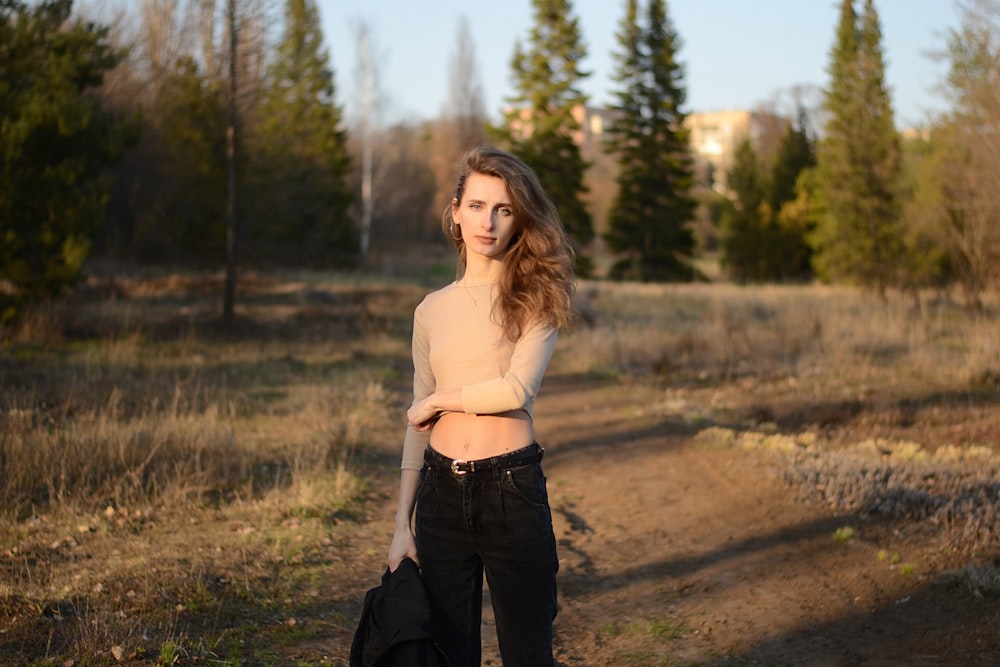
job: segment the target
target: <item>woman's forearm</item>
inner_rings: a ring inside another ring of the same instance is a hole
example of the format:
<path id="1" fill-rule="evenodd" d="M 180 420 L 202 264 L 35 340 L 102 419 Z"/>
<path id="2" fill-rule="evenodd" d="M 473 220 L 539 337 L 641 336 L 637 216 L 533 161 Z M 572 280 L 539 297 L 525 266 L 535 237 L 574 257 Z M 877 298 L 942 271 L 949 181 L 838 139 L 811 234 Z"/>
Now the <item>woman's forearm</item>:
<path id="1" fill-rule="evenodd" d="M 412 516 L 416 501 L 416 496 L 419 485 L 420 478 L 420 474 L 418 470 L 406 469 L 401 470 L 400 482 L 399 501 L 395 521 L 397 529 L 403 527 L 409 530 Z"/>
<path id="2" fill-rule="evenodd" d="M 418 470 L 408 469 L 403 469 L 401 474 L 399 504 L 395 520 L 395 528 L 387 559 L 390 571 L 395 571 L 404 558 L 409 558 L 419 564 L 415 541 L 411 526 L 411 522 L 421 475 Z"/>
<path id="3" fill-rule="evenodd" d="M 443 412 L 447 411 L 460 412 L 464 410 L 462 402 L 462 389 L 451 389 L 435 392 L 432 396 L 432 404 L 437 412 Z"/>
<path id="4" fill-rule="evenodd" d="M 429 429 L 435 419 L 443 412 L 449 411 L 458 412 L 464 412 L 462 402 L 462 389 L 451 389 L 434 392 L 411 406 L 407 413 L 408 422 L 422 432 Z"/>

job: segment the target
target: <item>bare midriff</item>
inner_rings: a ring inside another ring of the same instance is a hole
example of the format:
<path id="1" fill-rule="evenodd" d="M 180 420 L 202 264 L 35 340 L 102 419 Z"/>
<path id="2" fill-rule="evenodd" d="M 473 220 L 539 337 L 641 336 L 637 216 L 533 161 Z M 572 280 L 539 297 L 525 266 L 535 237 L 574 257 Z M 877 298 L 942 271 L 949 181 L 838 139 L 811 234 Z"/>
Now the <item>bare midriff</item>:
<path id="1" fill-rule="evenodd" d="M 487 415 L 478 415 L 455 412 L 449 412 L 442 415 L 433 426 L 430 436 L 430 446 L 443 455 L 453 459 L 474 460 L 489 458 L 522 448 L 533 443 L 535 438 L 532 420 L 524 410 L 517 410 L 503 413 Z"/>

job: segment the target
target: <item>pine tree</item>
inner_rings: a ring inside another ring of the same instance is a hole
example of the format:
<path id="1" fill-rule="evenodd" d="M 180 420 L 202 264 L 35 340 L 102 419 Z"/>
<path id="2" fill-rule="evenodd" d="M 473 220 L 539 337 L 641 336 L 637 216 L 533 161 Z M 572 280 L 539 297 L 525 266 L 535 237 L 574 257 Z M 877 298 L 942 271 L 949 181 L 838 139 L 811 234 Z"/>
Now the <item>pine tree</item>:
<path id="1" fill-rule="evenodd" d="M 774 165 L 771 172 L 769 201 L 773 219 L 771 229 L 774 239 L 773 247 L 771 279 L 780 281 L 808 279 L 812 276 L 811 260 L 813 254 L 807 240 L 812 229 L 812 223 L 801 214 L 798 202 L 801 179 L 805 173 L 816 167 L 816 153 L 814 143 L 809 132 L 806 110 L 799 108 L 796 123 L 790 126 L 782 138 Z"/>
<path id="2" fill-rule="evenodd" d="M 798 198 L 799 179 L 804 172 L 815 165 L 814 149 L 807 129 L 805 112 L 800 109 L 797 123 L 789 126 L 782 138 L 772 168 L 768 171 L 748 138 L 737 147 L 732 168 L 727 176 L 727 181 L 735 196 L 734 208 L 722 221 L 722 261 L 731 277 L 740 281 L 763 282 L 798 280 L 810 276 L 810 250 L 806 241 L 810 225 Z"/>
<path id="3" fill-rule="evenodd" d="M 518 40 L 510 64 L 515 93 L 508 101 L 511 106 L 505 113 L 503 124 L 490 130 L 493 139 L 516 153 L 536 171 L 543 186 L 559 211 L 562 221 L 578 250 L 578 272 L 586 276 L 591 270 L 591 261 L 580 250 L 594 238 L 592 218 L 582 199 L 587 190 L 583 179 L 588 166 L 574 137 L 582 129 L 577 114 L 585 108 L 587 97 L 579 88 L 580 81 L 590 74 L 580 69 L 580 63 L 587 54 L 570 0 L 533 0 L 533 25 L 530 32 L 527 49 Z"/>
<path id="4" fill-rule="evenodd" d="M 616 155 L 619 170 L 617 179 L 618 191 L 609 214 L 609 230 L 605 237 L 609 249 L 621 256 L 611 268 L 611 277 L 619 279 L 652 280 L 691 280 L 696 274 L 689 261 L 695 242 L 688 223 L 693 219 L 696 203 L 691 193 L 693 182 L 693 166 L 682 108 L 686 95 L 683 85 L 683 67 L 676 61 L 679 39 L 669 19 L 663 0 L 650 0 L 644 23 L 639 22 L 639 8 L 636 0 L 628 0 L 617 36 L 621 51 L 615 54 L 617 67 L 614 79 L 620 87 L 616 93 L 615 116 L 608 130 L 607 148 Z"/>
<path id="5" fill-rule="evenodd" d="M 800 107 L 797 114 L 796 122 L 789 126 L 779 145 L 778 151 L 772 171 L 770 201 L 773 210 L 779 211 L 784 204 L 796 199 L 796 184 L 802 170 L 816 166 L 816 158 L 814 144 L 809 132 L 807 113 L 805 109 Z"/>
<path id="6" fill-rule="evenodd" d="M 356 231 L 347 213 L 351 198 L 347 184 L 349 161 L 341 109 L 335 104 L 335 86 L 314 0 L 286 0 L 284 30 L 275 60 L 269 69 L 267 86 L 260 107 L 260 121 L 251 140 L 255 148 L 253 211 L 246 240 L 256 258 L 282 262 L 291 261 L 325 265 L 355 261 L 357 253 Z"/>
<path id="7" fill-rule="evenodd" d="M 104 222 L 110 180 L 108 170 L 137 138 L 137 124 L 105 111 L 90 90 L 100 85 L 104 75 L 124 56 L 109 45 L 107 27 L 70 21 L 72 0 L 29 3 L 7 0 L 0 2 L 0 279 L 14 290 L 0 290 L 0 320 L 15 319 L 22 303 L 50 298 L 68 290 L 79 278 L 90 247 L 91 233 Z"/>
<path id="8" fill-rule="evenodd" d="M 161 75 L 156 112 L 149 120 L 149 130 L 155 135 L 149 169 L 155 169 L 155 178 L 148 178 L 153 192 L 136 231 L 134 249 L 139 259 L 205 262 L 216 262 L 225 256 L 226 134 L 226 94 L 221 80 L 207 78 L 191 56 L 183 56 Z"/>
<path id="9" fill-rule="evenodd" d="M 769 279 L 767 265 L 771 242 L 769 231 L 772 215 L 770 207 L 766 204 L 768 187 L 762 162 L 748 137 L 738 144 L 734 153 L 733 164 L 727 175 L 727 183 L 734 196 L 734 208 L 722 223 L 722 264 L 732 278 L 738 281 L 760 282 Z"/>
<path id="10" fill-rule="evenodd" d="M 825 94 L 825 107 L 829 116 L 824 139 L 819 152 L 819 167 L 829 210 L 811 239 L 816 249 L 815 262 L 819 274 L 827 279 L 855 282 L 876 289 L 881 295 L 896 279 L 895 270 L 900 261 L 901 241 L 895 193 L 900 166 L 899 140 L 894 128 L 890 98 L 885 84 L 879 19 L 872 0 L 865 0 L 863 14 L 858 17 L 851 0 L 843 0 L 835 45 L 831 51 L 830 85 Z"/>

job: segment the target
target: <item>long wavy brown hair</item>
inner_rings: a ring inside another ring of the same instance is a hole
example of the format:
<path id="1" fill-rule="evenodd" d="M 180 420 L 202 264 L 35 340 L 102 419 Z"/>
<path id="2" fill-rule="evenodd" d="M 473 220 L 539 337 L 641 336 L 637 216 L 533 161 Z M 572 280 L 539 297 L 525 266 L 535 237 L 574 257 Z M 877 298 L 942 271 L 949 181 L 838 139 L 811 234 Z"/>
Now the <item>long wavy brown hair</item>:
<path id="1" fill-rule="evenodd" d="M 574 324 L 576 314 L 573 301 L 574 289 L 574 253 L 555 206 L 545 192 L 533 170 L 517 156 L 491 145 L 480 145 L 468 151 L 462 158 L 453 202 L 444 211 L 442 225 L 445 235 L 455 246 L 459 259 L 459 275 L 464 274 L 467 259 L 466 248 L 459 226 L 454 224 L 453 210 L 461 204 L 467 178 L 473 172 L 502 179 L 510 196 L 515 223 L 515 231 L 504 259 L 494 306 L 499 312 L 499 324 L 510 341 L 517 341 L 525 330 L 536 323 L 567 331 Z"/>

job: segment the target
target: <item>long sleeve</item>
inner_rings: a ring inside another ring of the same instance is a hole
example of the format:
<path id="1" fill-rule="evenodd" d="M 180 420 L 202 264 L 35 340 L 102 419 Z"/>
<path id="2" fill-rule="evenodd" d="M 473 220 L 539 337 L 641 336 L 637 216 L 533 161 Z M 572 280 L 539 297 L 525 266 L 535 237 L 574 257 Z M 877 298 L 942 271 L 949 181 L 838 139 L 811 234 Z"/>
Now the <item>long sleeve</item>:
<path id="1" fill-rule="evenodd" d="M 415 310 L 411 348 L 414 369 L 413 386 L 413 403 L 421 400 L 435 391 L 436 384 L 429 357 L 430 346 L 428 324 L 425 311 L 419 307 Z M 430 431 L 417 431 L 412 425 L 408 425 L 405 431 L 401 469 L 418 469 L 422 467 L 424 450 L 429 443 Z"/>
<path id="2" fill-rule="evenodd" d="M 545 372 L 553 354 L 558 336 L 557 330 L 549 327 L 535 326 L 528 330 L 516 343 L 510 359 L 510 366 L 502 376 L 462 387 L 462 403 L 464 412 L 474 414 L 491 414 L 531 407 L 538 393 Z"/>

